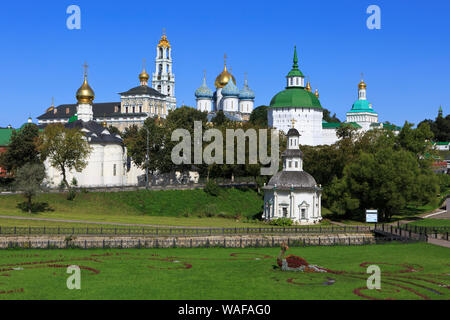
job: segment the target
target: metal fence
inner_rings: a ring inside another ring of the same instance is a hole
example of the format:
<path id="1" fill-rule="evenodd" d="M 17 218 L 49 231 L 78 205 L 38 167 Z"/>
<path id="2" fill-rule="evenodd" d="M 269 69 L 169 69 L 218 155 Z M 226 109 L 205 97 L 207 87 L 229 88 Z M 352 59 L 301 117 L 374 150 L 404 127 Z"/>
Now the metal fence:
<path id="1" fill-rule="evenodd" d="M 450 226 L 420 226 L 404 224 L 399 227 L 401 228 L 408 231 L 410 230 L 415 233 L 427 234 L 442 233 L 449 233 L 450 231 Z"/>
<path id="2" fill-rule="evenodd" d="M 253 248 L 264 247 L 279 247 L 283 241 L 292 247 L 319 246 L 340 246 L 361 245 L 378 244 L 401 240 L 391 237 L 381 239 L 377 239 L 373 237 L 351 237 L 345 238 L 331 237 L 317 238 L 291 239 L 273 239 L 260 238 L 252 239 L 223 239 L 219 240 L 205 239 L 187 239 L 183 241 L 177 238 L 171 239 L 135 240 L 100 240 L 56 241 L 52 240 L 44 241 L 0 241 L 0 249 L 25 249 L 38 248 L 43 249 L 76 248 L 89 249 L 100 248 L 104 249 L 111 248 L 208 248 L 242 248 L 249 247 Z M 413 240 L 403 239 L 403 243 L 416 242 Z"/>
<path id="3" fill-rule="evenodd" d="M 142 228 L 136 227 L 125 228 L 97 227 L 76 228 L 60 227 L 4 227 L 0 226 L 0 235 L 91 235 L 146 236 L 203 236 L 226 235 L 244 235 L 267 234 L 312 234 L 335 233 L 368 233 L 373 230 L 373 226 L 312 226 L 290 227 L 258 227 L 236 228 L 214 228 L 158 227 L 152 228 L 146 227 Z"/>
<path id="4" fill-rule="evenodd" d="M 403 241 L 405 240 L 422 241 L 426 242 L 428 238 L 426 233 L 416 233 L 411 230 L 406 230 L 396 226 L 392 225 L 387 225 L 381 224 L 383 225 L 377 225 L 374 229 L 374 233 L 381 236 L 395 239 Z"/>

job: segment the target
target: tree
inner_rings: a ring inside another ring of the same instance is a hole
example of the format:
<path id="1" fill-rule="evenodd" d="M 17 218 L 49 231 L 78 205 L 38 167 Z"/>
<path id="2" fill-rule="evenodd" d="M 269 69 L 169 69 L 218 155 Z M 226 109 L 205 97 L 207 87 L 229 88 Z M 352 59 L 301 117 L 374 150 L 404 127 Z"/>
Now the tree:
<path id="1" fill-rule="evenodd" d="M 326 122 L 333 123 L 341 123 L 341 122 L 337 117 L 335 112 L 331 118 L 330 116 L 330 112 L 329 110 L 324 108 L 323 111 L 323 118 Z"/>
<path id="2" fill-rule="evenodd" d="M 261 105 L 254 109 L 250 115 L 249 122 L 253 124 L 253 125 L 257 125 L 263 127 L 267 127 L 268 125 L 268 121 L 267 114 L 269 106 Z"/>
<path id="3" fill-rule="evenodd" d="M 352 126 L 351 124 L 347 123 L 343 123 L 337 128 L 336 133 L 337 137 L 341 139 L 352 138 L 353 138 L 355 134 L 357 129 Z"/>
<path id="4" fill-rule="evenodd" d="M 109 130 L 110 134 L 114 135 L 118 135 L 122 137 L 123 134 L 122 133 L 117 127 L 110 125 L 108 128 L 108 132 Z"/>
<path id="5" fill-rule="evenodd" d="M 222 125 L 228 121 L 228 120 L 223 111 L 222 110 L 218 110 L 220 111 L 217 111 L 216 115 L 212 120 L 212 124 L 213 122 L 215 126 L 218 126 Z"/>
<path id="6" fill-rule="evenodd" d="M 327 200 L 332 208 L 343 214 L 354 218 L 363 215 L 366 209 L 375 208 L 379 210 L 383 220 L 389 221 L 394 213 L 400 213 L 407 205 L 412 203 L 423 204 L 428 203 L 430 199 L 436 195 L 439 189 L 437 178 L 430 170 L 426 170 L 419 167 L 417 157 L 409 151 L 385 148 L 372 153 L 361 152 L 357 160 L 347 165 L 344 170 L 343 179 L 334 179 L 327 191 Z"/>
<path id="7" fill-rule="evenodd" d="M 27 163 L 17 169 L 15 179 L 14 186 L 16 190 L 22 191 L 24 196 L 27 200 L 24 207 L 25 210 L 30 213 L 32 212 L 33 208 L 32 198 L 39 192 L 43 190 L 43 182 L 46 176 L 45 171 L 45 166 L 41 163 Z"/>
<path id="8" fill-rule="evenodd" d="M 11 137 L 11 141 L 8 147 L 7 151 L 0 156 L 0 165 L 5 168 L 5 169 L 14 173 L 20 167 L 27 163 L 39 163 L 40 161 L 37 149 L 36 151 L 35 141 L 38 137 L 39 133 L 38 127 L 34 124 L 26 124 L 19 130 L 14 130 Z"/>
<path id="9" fill-rule="evenodd" d="M 74 170 L 80 173 L 87 165 L 87 157 L 89 156 L 91 149 L 83 133 L 77 128 L 68 129 L 61 124 L 52 124 L 47 126 L 39 137 L 37 144 L 37 148 L 41 155 L 42 160 L 47 160 L 51 166 L 57 168 L 62 174 L 64 184 L 69 191 L 69 196 L 72 191 L 69 183 L 67 180 L 67 172 Z"/>

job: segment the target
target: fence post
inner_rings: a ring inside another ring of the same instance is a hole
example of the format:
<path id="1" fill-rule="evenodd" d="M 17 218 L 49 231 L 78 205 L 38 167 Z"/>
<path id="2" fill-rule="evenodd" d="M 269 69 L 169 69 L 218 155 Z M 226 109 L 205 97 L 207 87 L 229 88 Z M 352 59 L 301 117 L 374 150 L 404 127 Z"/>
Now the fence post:
<path id="1" fill-rule="evenodd" d="M 449 238 L 449 232 L 446 232 L 446 239 L 448 242 Z"/>
<path id="2" fill-rule="evenodd" d="M 321 244 L 320 238 L 321 239 L 319 235 L 318 241 L 319 247 Z"/>

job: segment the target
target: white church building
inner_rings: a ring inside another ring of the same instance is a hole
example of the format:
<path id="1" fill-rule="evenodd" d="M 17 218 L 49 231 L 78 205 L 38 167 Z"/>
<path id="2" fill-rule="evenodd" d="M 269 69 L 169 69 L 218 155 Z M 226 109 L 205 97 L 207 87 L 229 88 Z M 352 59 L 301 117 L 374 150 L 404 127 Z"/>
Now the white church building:
<path id="1" fill-rule="evenodd" d="M 91 149 L 87 160 L 87 166 L 80 172 L 70 171 L 66 174 L 66 178 L 69 183 L 76 179 L 78 187 L 101 187 L 134 186 L 138 184 L 138 176 L 144 174 L 144 171 L 136 166 L 127 156 L 127 150 L 122 139 L 119 135 L 112 134 L 107 128 L 106 123 L 100 124 L 93 120 L 93 102 L 95 95 L 87 80 L 87 73 L 86 70 L 83 85 L 77 90 L 76 97 L 78 102 L 76 106 L 76 115 L 72 116 L 68 122 L 63 125 L 67 128 L 77 128 L 81 130 Z M 48 185 L 54 188 L 59 186 L 62 181 L 62 175 L 59 169 L 51 166 L 47 159 L 45 163 Z"/>
<path id="2" fill-rule="evenodd" d="M 291 128 L 287 134 L 287 149 L 282 153 L 283 169 L 272 177 L 266 186 L 263 187 L 264 193 L 264 205 L 263 218 L 268 221 L 280 218 L 288 218 L 294 221 L 295 224 L 313 224 L 322 221 L 321 208 L 321 200 L 322 190 L 313 177 L 303 170 L 303 155 L 299 147 L 300 139 L 300 135 L 297 129 Z"/>
<path id="3" fill-rule="evenodd" d="M 282 131 L 286 134 L 290 130 L 290 125 L 294 120 L 295 128 L 300 134 L 300 144 L 313 146 L 322 145 L 331 145 L 338 141 L 336 133 L 337 128 L 342 125 L 339 123 L 329 123 L 323 120 L 323 108 L 319 100 L 319 94 L 317 88 L 313 94 L 309 81 L 305 82 L 305 77 L 299 69 L 298 63 L 297 52 L 295 47 L 292 69 L 286 77 L 286 88 L 274 96 L 271 101 L 268 110 L 268 122 L 269 126 Z M 374 110 L 371 103 L 367 99 L 366 91 L 367 85 L 362 79 L 358 86 L 358 98 L 352 106 L 351 110 L 347 113 L 346 122 L 361 132 L 377 128 L 381 128 L 385 127 L 398 133 L 399 127 L 379 123 L 378 114 Z"/>

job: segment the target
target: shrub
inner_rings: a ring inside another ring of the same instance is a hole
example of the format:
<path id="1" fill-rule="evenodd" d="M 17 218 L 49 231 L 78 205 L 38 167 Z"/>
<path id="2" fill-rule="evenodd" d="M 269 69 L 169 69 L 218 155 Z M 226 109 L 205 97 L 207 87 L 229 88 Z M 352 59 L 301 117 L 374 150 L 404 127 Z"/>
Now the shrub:
<path id="1" fill-rule="evenodd" d="M 40 212 L 53 211 L 55 210 L 51 208 L 48 203 L 44 202 L 32 202 L 31 205 L 27 202 L 22 202 L 18 204 L 17 203 L 17 208 L 18 208 L 25 212 L 35 213 Z"/>
<path id="2" fill-rule="evenodd" d="M 208 194 L 213 196 L 217 196 L 220 195 L 221 191 L 220 185 L 219 187 L 214 181 L 210 180 L 211 181 L 208 181 L 204 189 L 204 191 Z"/>
<path id="3" fill-rule="evenodd" d="M 67 195 L 67 200 L 71 201 L 75 199 L 74 198 L 76 197 L 76 191 L 72 189 L 70 189 Z"/>
<path id="4" fill-rule="evenodd" d="M 294 223 L 293 222 L 291 219 L 287 218 L 276 218 L 278 219 L 271 220 L 270 223 L 271 225 L 282 226 L 290 226 Z"/>

